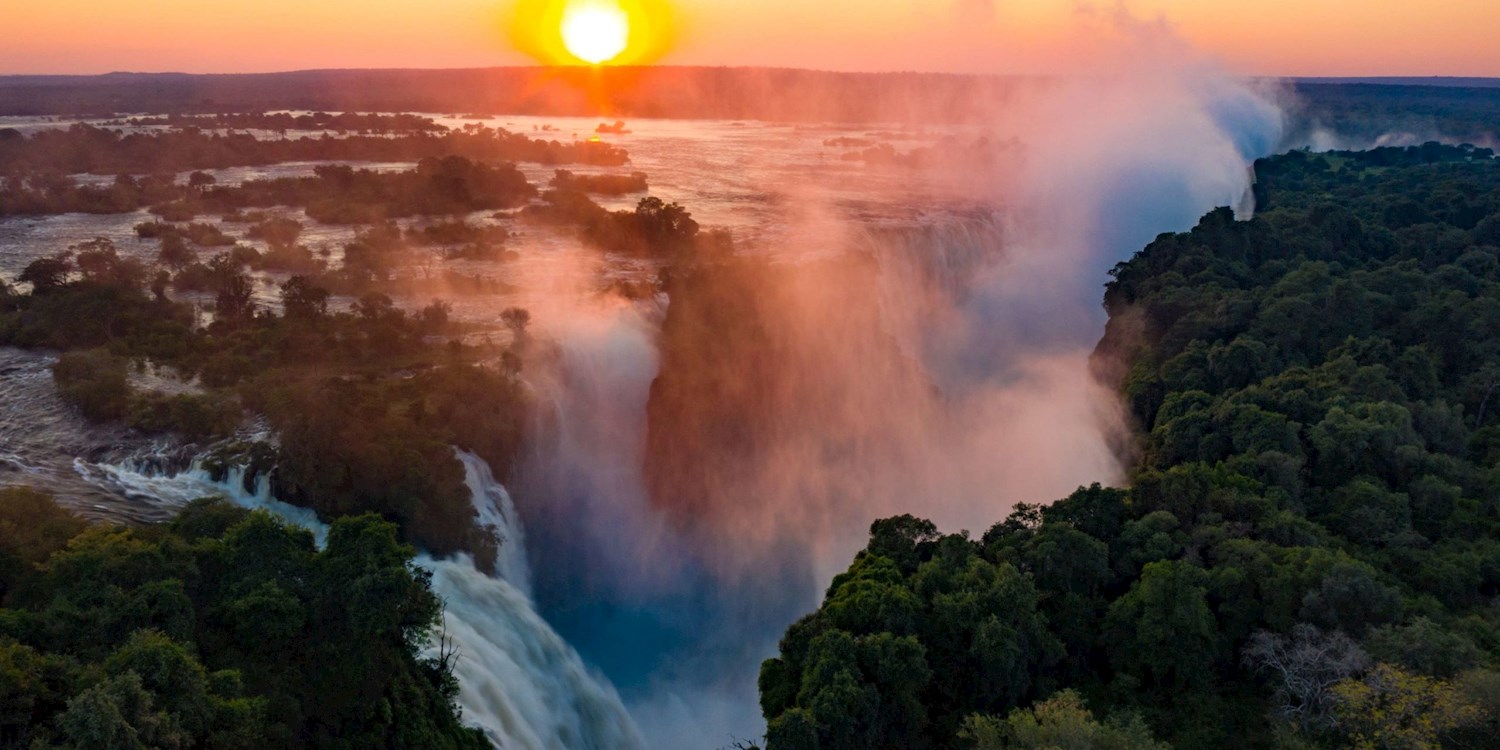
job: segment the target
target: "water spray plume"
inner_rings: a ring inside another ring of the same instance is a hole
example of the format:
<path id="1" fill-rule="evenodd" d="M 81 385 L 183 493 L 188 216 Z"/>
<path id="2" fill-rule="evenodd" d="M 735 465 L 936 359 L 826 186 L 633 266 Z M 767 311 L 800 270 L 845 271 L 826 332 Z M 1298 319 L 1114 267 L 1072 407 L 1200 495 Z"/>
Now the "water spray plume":
<path id="1" fill-rule="evenodd" d="M 1017 83 L 1005 97 L 975 97 L 928 111 L 896 103 L 916 124 L 983 123 L 987 148 L 949 144 L 961 154 L 917 165 L 908 182 L 978 208 L 965 217 L 907 229 L 873 230 L 836 187 L 778 181 L 774 153 L 736 165 L 779 205 L 783 223 L 748 253 L 673 272 L 664 313 L 655 301 L 592 308 L 553 322 L 563 350 L 531 375 L 550 401 L 556 429 L 523 472 L 522 492 L 546 541 L 534 548 L 553 578 L 539 583 L 540 602 L 588 654 L 625 637 L 658 650 L 609 665 L 650 740 L 668 745 L 692 734 L 695 715 L 723 716 L 741 736 L 754 736 L 758 719 L 742 692 L 788 622 L 815 606 L 821 587 L 863 543 L 871 520 L 907 512 L 932 519 L 944 529 L 982 531 L 1020 502 L 1050 502 L 1085 484 L 1124 479 L 1118 451 L 1125 418 L 1113 390 L 1091 376 L 1090 354 L 1103 326 L 1100 289 L 1109 269 L 1161 232 L 1183 230 L 1215 206 L 1232 205 L 1248 216 L 1252 161 L 1279 144 L 1283 122 L 1273 94 L 1218 72 L 1154 24 L 1105 17 L 1122 57 L 1098 76 Z M 894 184 L 896 194 L 915 196 L 910 184 Z"/>

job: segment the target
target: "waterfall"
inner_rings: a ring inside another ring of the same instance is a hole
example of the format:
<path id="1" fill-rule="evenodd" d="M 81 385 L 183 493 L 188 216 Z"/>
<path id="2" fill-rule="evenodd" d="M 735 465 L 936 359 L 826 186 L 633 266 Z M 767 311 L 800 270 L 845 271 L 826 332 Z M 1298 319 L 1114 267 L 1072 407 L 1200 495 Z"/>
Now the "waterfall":
<path id="1" fill-rule="evenodd" d="M 534 610 L 527 592 L 530 586 L 523 532 L 508 492 L 493 476 L 488 465 L 475 455 L 459 452 L 480 520 L 503 540 L 497 566 L 502 578 L 486 576 L 464 554 L 443 560 L 421 553 L 414 562 L 432 574 L 432 591 L 446 603 L 440 633 L 459 654 L 453 669 L 461 687 L 458 699 L 464 724 L 480 728 L 497 748 L 536 750 L 627 750 L 644 746 L 637 730 L 615 689 L 586 666 L 577 653 Z M 243 507 L 271 512 L 285 521 L 312 531 L 320 547 L 326 542 L 328 527 L 310 510 L 282 502 L 271 496 L 266 479 L 258 478 L 247 492 L 242 469 L 232 469 L 223 482 L 215 482 L 199 462 L 178 473 L 159 473 L 150 461 L 100 465 L 77 459 L 74 467 L 86 481 L 132 500 L 165 509 L 178 509 L 195 498 L 222 495 Z"/>
<path id="2" fill-rule="evenodd" d="M 466 484 L 469 490 L 480 526 L 490 530 L 495 536 L 498 548 L 495 573 L 529 598 L 531 594 L 531 578 L 522 523 L 508 490 L 494 478 L 490 466 L 475 454 L 459 450 L 457 454 L 464 467 Z"/>
<path id="3" fill-rule="evenodd" d="M 432 573 L 433 590 L 446 602 L 442 633 L 460 650 L 455 670 L 460 686 L 459 704 L 466 724 L 480 727 L 498 747 L 549 750 L 593 749 L 622 750 L 643 746 L 632 721 L 615 690 L 587 668 L 574 650 L 533 610 L 528 598 L 509 582 L 484 575 L 464 556 L 442 561 L 423 556 L 417 562 Z"/>

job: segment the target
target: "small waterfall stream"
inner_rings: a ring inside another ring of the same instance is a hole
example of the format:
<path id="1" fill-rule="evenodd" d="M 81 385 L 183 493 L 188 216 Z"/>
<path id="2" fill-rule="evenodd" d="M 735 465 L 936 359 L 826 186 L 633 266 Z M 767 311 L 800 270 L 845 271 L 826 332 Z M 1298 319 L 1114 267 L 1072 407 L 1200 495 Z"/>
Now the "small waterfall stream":
<path id="1" fill-rule="evenodd" d="M 506 581 L 529 598 L 532 592 L 532 583 L 522 522 L 507 488 L 495 479 L 488 464 L 475 454 L 459 450 L 458 455 L 464 467 L 466 484 L 469 489 L 480 526 L 491 529 L 495 535 L 498 546 L 496 565 L 497 576 Z"/>

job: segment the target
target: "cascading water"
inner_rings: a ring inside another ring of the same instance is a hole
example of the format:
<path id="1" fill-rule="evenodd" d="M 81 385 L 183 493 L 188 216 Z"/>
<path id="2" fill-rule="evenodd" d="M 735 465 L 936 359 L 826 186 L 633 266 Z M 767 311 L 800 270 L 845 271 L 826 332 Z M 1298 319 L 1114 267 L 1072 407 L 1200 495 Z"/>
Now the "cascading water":
<path id="1" fill-rule="evenodd" d="M 522 495 L 531 500 L 526 509 L 537 533 L 558 535 L 550 541 L 572 540 L 573 545 L 548 545 L 542 552 L 560 552 L 557 560 L 548 559 L 546 575 L 573 592 L 640 586 L 655 591 L 681 571 L 681 564 L 653 567 L 659 560 L 653 555 L 637 555 L 634 545 L 618 543 L 620 539 L 661 539 L 670 531 L 650 513 L 641 473 L 647 396 L 658 369 L 655 334 L 660 324 L 661 303 L 656 301 L 620 304 L 567 317 L 567 329 L 550 333 L 557 346 L 547 368 L 538 367 L 528 374 L 544 408 L 521 471 Z"/>
<path id="2" fill-rule="evenodd" d="M 53 382 L 52 369 L 58 358 L 50 353 L 0 347 L 0 486 L 27 486 L 44 488 L 58 496 L 70 498 L 69 508 L 81 517 L 93 520 L 148 522 L 163 520 L 164 515 L 150 504 L 120 503 L 114 493 L 103 491 L 79 475 L 75 468 L 78 457 L 109 463 L 149 448 L 148 444 L 122 427 L 92 424 L 64 402 Z"/>
<path id="3" fill-rule="evenodd" d="M 575 651 L 536 612 L 526 591 L 530 585 L 521 526 L 506 489 L 494 478 L 488 465 L 475 455 L 460 452 L 476 511 L 503 541 L 498 566 L 501 579 L 483 574 L 466 555 L 442 560 L 421 553 L 415 563 L 432 573 L 432 589 L 445 603 L 441 634 L 459 654 L 453 669 L 460 685 L 459 702 L 464 723 L 480 728 L 497 747 L 538 750 L 629 749 L 643 746 L 635 726 L 615 690 L 589 669 Z M 222 482 L 216 482 L 199 462 L 178 473 L 159 473 L 152 461 L 99 464 L 79 460 L 75 466 L 81 476 L 107 491 L 166 509 L 176 509 L 201 496 L 224 495 L 243 507 L 268 511 L 288 522 L 312 531 L 321 547 L 329 529 L 310 511 L 272 498 L 265 478 L 257 478 L 247 492 L 242 469 L 232 469 Z"/>
<path id="4" fill-rule="evenodd" d="M 518 480 L 536 563 L 537 604 L 562 634 L 617 684 L 649 745 L 668 748 L 723 745 L 764 732 L 755 694 L 755 672 L 761 660 L 774 651 L 776 636 L 769 632 L 805 610 L 812 586 L 779 569 L 729 582 L 715 577 L 709 558 L 719 550 L 694 539 L 651 503 L 644 481 L 648 400 L 660 367 L 658 344 L 666 301 L 660 298 L 637 302 L 606 297 L 546 319 L 545 340 L 556 344 L 526 372 L 542 406 Z"/>
<path id="5" fill-rule="evenodd" d="M 552 748 L 634 748 L 642 745 L 629 715 L 613 688 L 589 671 L 575 651 L 535 612 L 528 595 L 530 584 L 522 527 L 507 490 L 493 478 L 490 467 L 475 454 L 459 453 L 481 524 L 494 528 L 502 540 L 497 567 L 500 579 L 484 575 L 466 555 L 439 561 L 423 554 L 417 562 L 433 573 L 433 590 L 445 600 L 444 633 L 461 651 L 454 669 L 460 685 L 459 701 L 467 723 L 481 727 L 499 747 Z"/>
<path id="6" fill-rule="evenodd" d="M 464 467 L 466 485 L 469 489 L 480 526 L 492 530 L 498 546 L 495 574 L 519 590 L 529 598 L 531 594 L 531 573 L 529 567 L 523 526 L 508 490 L 494 478 L 489 465 L 475 454 L 459 451 L 458 456 Z"/>
<path id="7" fill-rule="evenodd" d="M 465 723 L 480 727 L 498 747 L 555 750 L 576 748 L 623 749 L 642 747 L 633 722 L 614 690 L 588 670 L 576 653 L 532 608 L 528 598 L 508 582 L 484 575 L 464 556 L 442 561 L 422 555 L 417 563 L 432 572 L 433 589 L 446 602 L 443 631 L 460 652 L 454 669 L 460 685 L 459 701 Z"/>

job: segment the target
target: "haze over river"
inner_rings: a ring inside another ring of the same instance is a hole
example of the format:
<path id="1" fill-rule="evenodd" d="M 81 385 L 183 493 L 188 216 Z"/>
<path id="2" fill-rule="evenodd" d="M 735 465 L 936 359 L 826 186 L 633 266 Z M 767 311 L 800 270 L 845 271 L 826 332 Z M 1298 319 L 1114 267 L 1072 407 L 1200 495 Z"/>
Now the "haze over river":
<path id="1" fill-rule="evenodd" d="M 448 634 L 459 640 L 465 716 L 511 747 L 617 747 L 641 741 L 623 704 L 636 705 L 650 737 L 673 744 L 696 717 L 719 732 L 705 735 L 708 743 L 756 734 L 753 667 L 774 645 L 774 634 L 808 602 L 802 592 L 763 615 L 751 638 L 731 643 L 711 632 L 723 605 L 708 607 L 712 614 L 687 616 L 687 601 L 723 595 L 708 578 L 689 574 L 648 589 L 592 574 L 582 587 L 569 577 L 581 567 L 569 538 L 584 546 L 598 525 L 576 533 L 554 508 L 539 508 L 522 498 L 519 518 L 511 505 L 512 547 L 523 545 L 523 518 L 537 522 L 535 541 L 495 581 L 478 574 L 467 561 L 424 561 L 448 605 Z M 681 203 L 705 229 L 728 229 L 746 252 L 771 254 L 793 262 L 858 246 L 849 228 L 879 229 L 965 227 L 953 236 L 974 246 L 947 249 L 959 256 L 991 252 L 999 239 L 986 213 L 941 171 L 868 165 L 843 156 L 877 143 L 891 143 L 899 152 L 932 145 L 950 133 L 870 126 L 854 128 L 745 122 L 632 120 L 626 133 L 600 136 L 628 150 L 632 163 L 619 168 L 564 166 L 577 174 L 646 172 L 649 192 L 595 198 L 610 209 L 629 209 L 646 194 Z M 430 264 L 497 281 L 494 294 L 439 295 L 454 305 L 454 317 L 499 329 L 499 313 L 512 305 L 531 310 L 534 330 L 557 343 L 561 358 L 526 375 L 549 410 L 524 471 L 536 495 L 567 496 L 567 507 L 615 517 L 622 529 L 671 531 L 652 519 L 640 486 L 639 447 L 647 391 L 655 373 L 654 332 L 668 303 L 664 296 L 630 302 L 607 293 L 616 282 L 654 283 L 656 270 L 651 261 L 598 253 L 565 230 L 522 222 L 509 213 L 467 216 L 471 222 L 504 225 L 512 234 L 503 262 L 431 259 Z M 197 448 L 144 439 L 125 430 L 91 425 L 63 405 L 51 383 L 49 353 L 0 349 L 0 483 L 45 488 L 86 517 L 123 522 L 159 521 L 196 495 L 224 493 L 247 505 L 271 508 L 306 526 L 317 520 L 235 484 L 215 484 L 192 461 Z M 135 238 L 133 226 L 156 218 L 143 211 L 113 215 L 69 215 L 0 219 L 0 279 L 13 281 L 28 262 L 97 237 L 112 238 L 123 253 L 154 261 L 158 243 Z M 597 119 L 503 117 L 481 121 L 438 117 L 453 129 L 477 123 L 563 143 L 593 137 Z M 306 225 L 301 241 L 336 263 L 355 228 L 317 224 L 298 211 L 277 209 Z M 704 658 L 724 665 L 727 696 L 699 705 L 684 681 Z M 219 184 L 312 174 L 320 162 L 211 170 Z M 476 457 L 464 458 L 482 514 L 495 493 L 505 494 Z M 257 302 L 278 307 L 277 287 L 289 274 L 256 272 Z M 71 125 L 69 121 L 0 119 L 0 126 L 26 131 Z M 557 167 L 520 163 L 529 182 L 544 187 Z M 531 611 L 534 606 L 583 650 L 584 662 Z M 146 388 L 192 388 L 169 377 L 136 373 Z M 266 246 L 243 236 L 245 226 L 203 216 L 246 245 Z M 354 163 L 354 167 L 387 171 L 413 168 L 411 163 Z M 652 559 L 672 560 L 671 543 L 661 538 Z M 427 304 L 429 295 L 395 299 L 410 309 Z M 525 662 L 538 649 L 550 653 L 549 666 Z M 110 175 L 77 175 L 79 181 L 108 184 Z M 520 572 L 528 556 L 539 578 Z"/>

